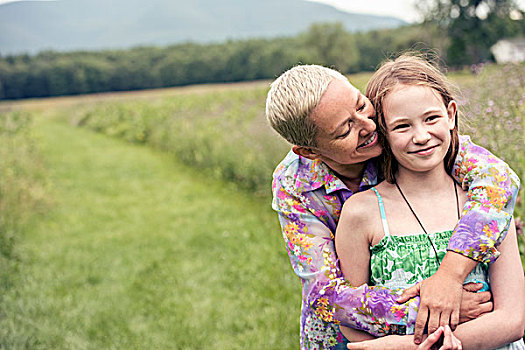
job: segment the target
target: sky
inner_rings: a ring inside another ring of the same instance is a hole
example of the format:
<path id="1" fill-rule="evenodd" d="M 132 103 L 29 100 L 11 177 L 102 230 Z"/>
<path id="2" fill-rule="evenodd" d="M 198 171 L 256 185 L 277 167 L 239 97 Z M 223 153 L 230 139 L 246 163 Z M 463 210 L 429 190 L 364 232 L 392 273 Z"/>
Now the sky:
<path id="1" fill-rule="evenodd" d="M 318 2 L 328 4 L 345 11 L 356 13 L 360 13 L 391 16 L 399 18 L 411 23 L 421 21 L 421 17 L 415 8 L 415 3 L 419 0 L 364 0 L 306 0 L 309 1 Z M 525 0 L 515 0 L 519 7 L 523 10 L 525 10 Z"/>
<path id="2" fill-rule="evenodd" d="M 391 16 L 403 19 L 408 22 L 416 22 L 420 20 L 420 17 L 416 10 L 414 4 L 419 0 L 365 0 L 367 1 L 359 0 L 307 0 L 331 5 L 339 9 L 350 12 Z M 521 9 L 525 9 L 525 0 L 516 0 Z M 23 0 L 0 0 L 0 4 L 15 1 L 25 1 Z M 40 1 L 55 1 L 53 0 L 37 0 Z"/>
<path id="3" fill-rule="evenodd" d="M 394 1 L 390 0 L 365 0 L 367 1 L 359 0 L 307 0 L 310 1 L 328 4 L 345 11 L 356 13 L 391 16 L 403 19 L 408 22 L 413 22 L 418 21 L 419 17 L 414 5 L 417 0 L 398 0 Z"/>

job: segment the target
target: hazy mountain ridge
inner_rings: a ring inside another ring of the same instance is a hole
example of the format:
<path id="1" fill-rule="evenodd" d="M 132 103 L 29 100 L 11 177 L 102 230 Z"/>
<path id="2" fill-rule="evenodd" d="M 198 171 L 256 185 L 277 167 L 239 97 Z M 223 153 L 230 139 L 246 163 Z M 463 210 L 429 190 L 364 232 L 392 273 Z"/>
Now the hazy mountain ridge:
<path id="1" fill-rule="evenodd" d="M 395 27 L 405 24 L 398 18 L 347 13 L 323 4 L 299 0 L 267 0 L 263 1 L 221 0 L 194 0 L 190 2 L 178 2 L 166 0 L 60 0 L 58 1 L 29 1 L 9 3 L 0 5 L 0 55 L 27 52 L 33 53 L 46 49 L 65 51 L 82 49 L 93 50 L 109 48 L 124 48 L 141 45 L 167 45 L 186 41 L 207 42 L 254 37 L 270 37 L 294 35 L 307 29 L 311 23 L 341 21 L 347 30 L 352 31 Z"/>

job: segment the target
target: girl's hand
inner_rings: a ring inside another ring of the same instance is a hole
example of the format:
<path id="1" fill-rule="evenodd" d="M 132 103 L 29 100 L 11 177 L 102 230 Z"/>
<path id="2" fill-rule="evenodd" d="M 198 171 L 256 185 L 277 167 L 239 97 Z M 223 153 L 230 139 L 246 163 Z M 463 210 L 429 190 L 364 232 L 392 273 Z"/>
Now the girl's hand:
<path id="1" fill-rule="evenodd" d="M 428 336 L 426 340 L 421 343 L 416 350 L 428 350 L 433 349 L 446 350 L 450 349 L 457 350 L 462 350 L 462 345 L 460 340 L 454 336 L 450 327 L 448 325 L 444 327 L 439 327 L 435 332 Z M 438 342 L 443 334 L 443 343 L 438 349 Z"/>
<path id="2" fill-rule="evenodd" d="M 450 327 L 446 326 L 444 327 L 439 327 L 435 332 L 430 335 L 419 345 L 414 345 L 413 336 L 397 336 L 395 335 L 382 337 L 372 340 L 351 343 L 347 345 L 347 348 L 351 350 L 406 350 L 410 349 L 419 350 L 462 350 L 462 346 L 461 341 L 454 336 Z M 439 346 L 440 340 L 443 340 L 443 344 Z"/>
<path id="3" fill-rule="evenodd" d="M 347 348 L 353 350 L 403 350 L 412 349 L 416 350 L 416 346 L 413 340 L 413 336 L 404 336 L 392 335 L 390 336 L 381 337 L 376 339 L 358 342 L 354 342 L 347 345 Z"/>

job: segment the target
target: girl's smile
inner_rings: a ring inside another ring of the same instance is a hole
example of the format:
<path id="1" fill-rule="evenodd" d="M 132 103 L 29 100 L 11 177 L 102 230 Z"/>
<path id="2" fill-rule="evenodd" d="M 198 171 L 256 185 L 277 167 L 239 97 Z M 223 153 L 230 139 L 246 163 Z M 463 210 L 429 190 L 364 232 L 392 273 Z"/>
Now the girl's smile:
<path id="1" fill-rule="evenodd" d="M 433 153 L 436 147 L 438 147 L 437 144 L 436 146 L 426 147 L 428 148 L 421 149 L 414 151 L 410 151 L 407 153 L 422 155 L 420 156 L 425 156 L 429 155 Z"/>

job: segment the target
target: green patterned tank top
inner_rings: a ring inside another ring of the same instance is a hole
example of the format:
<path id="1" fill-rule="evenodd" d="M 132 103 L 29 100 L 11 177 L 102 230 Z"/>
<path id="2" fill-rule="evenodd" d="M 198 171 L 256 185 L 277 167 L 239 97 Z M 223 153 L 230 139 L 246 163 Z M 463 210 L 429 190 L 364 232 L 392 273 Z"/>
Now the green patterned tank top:
<path id="1" fill-rule="evenodd" d="M 378 244 L 370 248 L 370 266 L 371 270 L 370 277 L 370 284 L 384 286 L 392 289 L 407 288 L 433 275 L 439 267 L 435 258 L 435 254 L 430 242 L 425 234 L 420 234 L 400 236 L 390 235 L 382 198 L 376 189 L 372 188 L 377 195 L 384 233 L 385 235 Z M 444 257 L 447 250 L 448 243 L 453 230 L 428 234 L 435 246 L 440 262 Z M 488 265 L 479 263 L 476 267 L 467 277 L 464 283 L 476 282 L 484 284 L 485 288 L 489 288 Z M 525 350 L 525 342 L 521 339 L 494 350 Z M 407 334 L 413 334 L 415 330 L 411 327 L 406 330 Z"/>
<path id="2" fill-rule="evenodd" d="M 407 288 L 433 275 L 439 267 L 436 260 L 434 251 L 426 234 L 421 234 L 398 236 L 390 235 L 382 198 L 376 189 L 372 188 L 377 195 L 384 233 L 385 235 L 378 244 L 370 248 L 370 284 L 384 286 L 392 289 Z M 439 261 L 443 259 L 446 253 L 449 240 L 453 230 L 436 233 L 430 233 L 429 236 L 437 250 Z M 486 264 L 478 264 L 476 268 L 471 272 L 464 283 L 476 281 L 488 285 L 488 270 Z"/>

